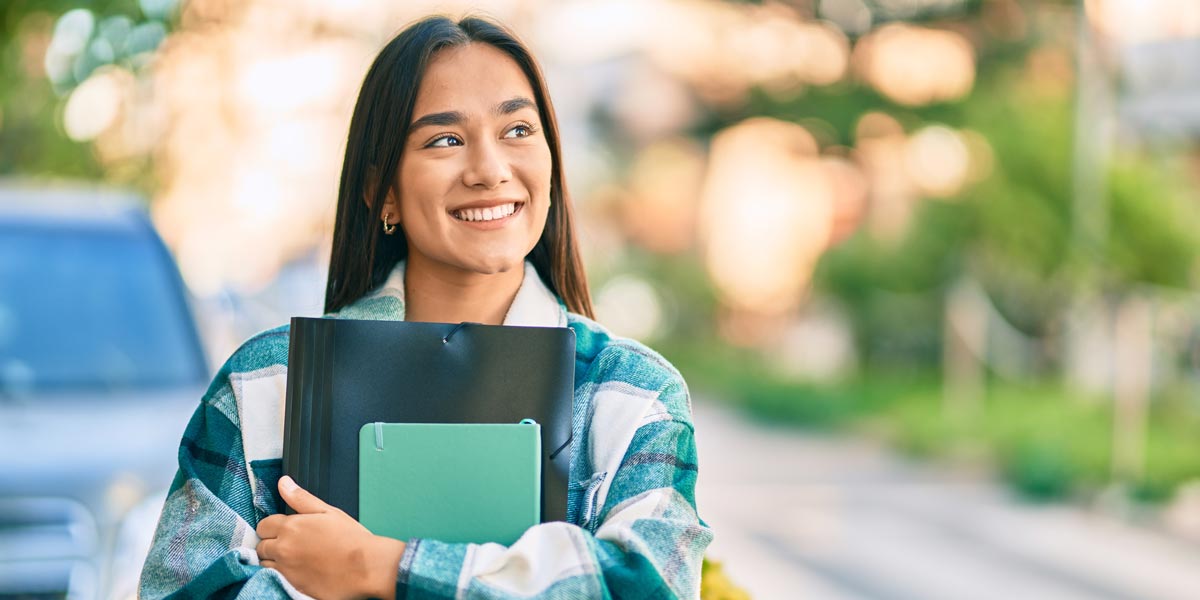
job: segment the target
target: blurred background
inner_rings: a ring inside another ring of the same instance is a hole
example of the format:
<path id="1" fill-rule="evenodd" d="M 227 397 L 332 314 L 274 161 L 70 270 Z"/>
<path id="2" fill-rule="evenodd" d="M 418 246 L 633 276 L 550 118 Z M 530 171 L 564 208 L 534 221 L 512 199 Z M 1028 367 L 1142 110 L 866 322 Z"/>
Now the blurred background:
<path id="1" fill-rule="evenodd" d="M 716 530 L 704 598 L 1200 598 L 1200 40 L 1200 4 L 1194 0 L 806 0 L 751 2 L 672 0 L 438 2 L 367 0 L 8 0 L 0 4 L 0 595 L 4 597 L 132 597 L 184 425 L 215 368 L 248 336 L 299 315 L 320 315 L 344 141 L 357 89 L 375 52 L 407 22 L 431 12 L 491 14 L 516 29 L 543 62 L 560 121 L 565 164 L 600 322 L 646 342 L 679 366 L 692 388 L 700 449 L 699 514 Z"/>

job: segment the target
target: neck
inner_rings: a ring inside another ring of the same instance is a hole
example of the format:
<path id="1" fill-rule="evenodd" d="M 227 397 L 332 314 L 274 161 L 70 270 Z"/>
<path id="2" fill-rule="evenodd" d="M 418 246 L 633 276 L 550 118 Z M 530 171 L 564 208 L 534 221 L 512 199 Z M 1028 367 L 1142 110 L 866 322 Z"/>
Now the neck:
<path id="1" fill-rule="evenodd" d="M 410 253 L 404 272 L 405 300 L 405 321 L 456 323 L 467 321 L 492 325 L 501 325 L 524 278 L 524 264 L 505 272 L 484 274 L 451 268 L 434 263 Z"/>

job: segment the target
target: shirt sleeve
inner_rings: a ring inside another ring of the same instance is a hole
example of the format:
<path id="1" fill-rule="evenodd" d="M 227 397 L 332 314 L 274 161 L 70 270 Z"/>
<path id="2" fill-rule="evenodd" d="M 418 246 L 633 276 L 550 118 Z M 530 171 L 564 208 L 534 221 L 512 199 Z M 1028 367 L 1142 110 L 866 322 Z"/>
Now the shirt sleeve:
<path id="1" fill-rule="evenodd" d="M 274 511 L 275 502 L 270 499 L 271 490 L 253 490 L 245 459 L 236 404 L 227 368 L 223 368 L 189 422 L 179 449 L 179 467 L 165 502 L 139 584 L 139 597 L 144 599 L 229 597 L 244 598 L 305 598 L 275 570 L 259 567 L 256 549 L 259 539 L 255 531 L 258 521 Z"/>
<path id="2" fill-rule="evenodd" d="M 657 412 L 661 418 L 648 418 L 644 415 L 610 483 L 604 505 L 596 519 L 577 524 L 559 522 L 536 525 L 509 547 L 496 544 L 457 544 L 425 539 L 410 540 L 399 566 L 396 599 L 420 600 L 431 598 L 501 599 L 539 597 L 590 597 L 698 598 L 703 555 L 713 533 L 697 514 L 694 493 L 697 471 L 697 456 L 689 410 L 687 414 Z M 655 406 L 689 407 L 686 385 L 678 377 L 661 391 Z"/>

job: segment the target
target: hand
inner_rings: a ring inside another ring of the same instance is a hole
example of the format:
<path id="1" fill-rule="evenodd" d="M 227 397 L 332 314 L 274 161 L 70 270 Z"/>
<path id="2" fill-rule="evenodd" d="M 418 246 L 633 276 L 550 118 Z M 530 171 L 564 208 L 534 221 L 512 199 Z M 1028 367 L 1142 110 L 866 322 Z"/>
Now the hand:
<path id="1" fill-rule="evenodd" d="M 280 478 L 278 486 L 282 499 L 298 513 L 294 515 L 275 514 L 260 521 L 256 531 L 261 540 L 256 549 L 262 566 L 276 569 L 301 592 L 320 599 L 393 598 L 399 561 L 405 547 L 404 542 L 375 535 L 344 512 L 327 504 L 300 487 L 288 475 Z"/>

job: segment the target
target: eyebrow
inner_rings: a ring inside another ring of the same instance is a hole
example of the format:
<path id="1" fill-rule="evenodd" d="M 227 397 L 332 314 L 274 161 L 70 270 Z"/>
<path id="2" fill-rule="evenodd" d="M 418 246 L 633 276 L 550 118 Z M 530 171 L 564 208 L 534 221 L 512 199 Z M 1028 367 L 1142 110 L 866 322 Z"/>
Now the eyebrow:
<path id="1" fill-rule="evenodd" d="M 459 111 L 447 111 L 427 114 L 413 121 L 409 128 L 410 132 L 428 126 L 449 126 L 461 124 L 467 120 L 466 115 Z M 496 105 L 493 109 L 493 113 L 497 115 L 505 115 L 513 113 L 524 108 L 532 108 L 536 109 L 536 105 L 528 97 L 515 97 Z"/>

